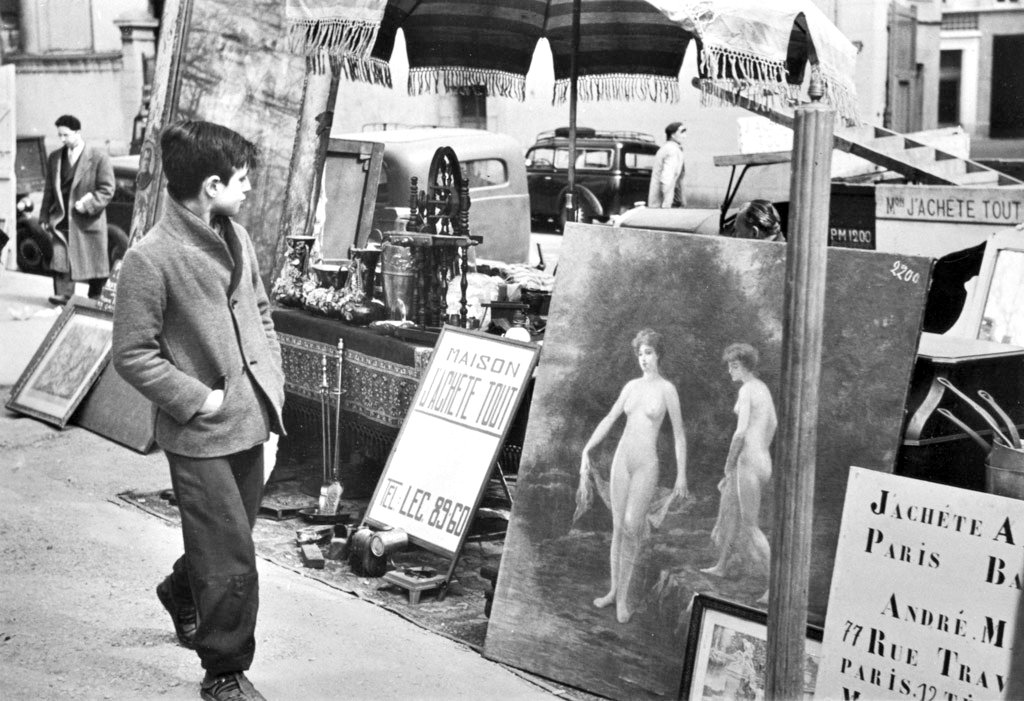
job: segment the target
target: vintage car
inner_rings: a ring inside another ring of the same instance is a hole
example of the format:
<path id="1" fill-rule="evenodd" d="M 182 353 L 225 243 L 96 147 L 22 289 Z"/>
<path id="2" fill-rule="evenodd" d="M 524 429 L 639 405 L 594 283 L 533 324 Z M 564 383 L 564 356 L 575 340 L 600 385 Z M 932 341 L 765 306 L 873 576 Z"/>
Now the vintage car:
<path id="1" fill-rule="evenodd" d="M 606 222 L 641 203 L 646 203 L 653 164 L 659 147 L 651 134 L 628 131 L 599 131 L 591 128 L 577 127 L 576 152 L 576 185 L 579 198 L 577 220 L 585 222 Z M 526 155 L 531 217 L 538 226 L 561 229 L 564 224 L 568 189 L 569 143 L 567 127 L 540 133 Z"/>
<path id="2" fill-rule="evenodd" d="M 16 159 L 16 173 L 18 188 L 15 261 L 21 272 L 47 275 L 51 274 L 50 265 L 53 251 L 51 237 L 40 225 L 37 212 L 45 179 L 46 157 L 42 136 L 36 137 L 19 137 Z M 135 181 L 139 167 L 139 156 L 117 156 L 111 159 L 115 177 L 115 192 L 107 208 L 108 255 L 111 266 L 125 255 L 127 248 L 135 194 Z"/>
<path id="3" fill-rule="evenodd" d="M 468 179 L 470 200 L 469 229 L 471 235 L 483 237 L 475 252 L 477 258 L 516 263 L 528 261 L 530 238 L 530 219 L 525 167 L 520 146 L 512 137 L 479 129 L 416 127 L 338 134 L 332 134 L 331 149 L 335 155 L 343 155 L 339 144 L 352 143 L 383 144 L 383 156 L 371 227 L 384 233 L 394 230 L 400 221 L 409 218 L 410 178 L 418 177 L 418 189 L 425 190 L 431 163 L 438 148 L 447 146 L 454 150 L 464 177 Z M 327 172 L 331 171 L 329 151 Z M 324 190 L 330 192 L 330 184 L 325 184 Z"/>

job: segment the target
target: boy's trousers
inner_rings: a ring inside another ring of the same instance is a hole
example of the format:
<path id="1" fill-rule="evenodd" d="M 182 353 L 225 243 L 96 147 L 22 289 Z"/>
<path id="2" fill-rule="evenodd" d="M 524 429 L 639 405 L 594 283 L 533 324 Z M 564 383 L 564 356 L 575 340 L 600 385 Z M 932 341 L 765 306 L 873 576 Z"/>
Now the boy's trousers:
<path id="1" fill-rule="evenodd" d="M 193 458 L 167 453 L 173 487 L 181 516 L 185 555 L 175 563 L 169 579 L 173 597 L 180 603 L 195 603 L 199 615 L 195 643 L 203 668 L 214 674 L 250 669 L 255 649 L 254 633 L 258 608 L 258 581 L 252 532 L 263 492 L 263 445 L 259 444 L 249 450 L 217 458 Z"/>

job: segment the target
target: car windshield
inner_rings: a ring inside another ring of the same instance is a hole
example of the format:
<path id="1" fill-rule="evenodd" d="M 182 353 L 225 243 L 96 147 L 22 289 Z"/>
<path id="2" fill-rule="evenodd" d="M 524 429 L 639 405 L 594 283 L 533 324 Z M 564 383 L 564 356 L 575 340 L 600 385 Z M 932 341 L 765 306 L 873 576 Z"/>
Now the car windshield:
<path id="1" fill-rule="evenodd" d="M 527 159 L 532 169 L 552 168 L 564 170 L 568 168 L 569 154 L 567 147 L 552 148 L 548 147 L 537 147 L 527 152 Z M 611 170 L 614 159 L 613 150 L 609 148 L 577 148 L 576 159 L 576 169 L 588 169 Z M 644 154 L 633 154 L 638 157 Z"/>
<path id="2" fill-rule="evenodd" d="M 628 151 L 623 151 L 623 167 L 630 170 L 652 171 L 655 159 L 655 153 Z"/>
<path id="3" fill-rule="evenodd" d="M 45 175 L 44 171 L 45 155 L 41 151 L 41 145 L 38 140 L 32 139 L 30 140 L 18 140 L 15 163 L 16 175 L 19 191 L 24 192 L 31 190 L 42 190 L 45 183 Z"/>
<path id="4" fill-rule="evenodd" d="M 576 153 L 575 168 L 604 169 L 610 169 L 612 164 L 612 149 L 598 149 L 578 148 Z M 554 167 L 562 169 L 567 169 L 569 161 L 569 154 L 567 148 L 558 148 L 555 154 Z"/>

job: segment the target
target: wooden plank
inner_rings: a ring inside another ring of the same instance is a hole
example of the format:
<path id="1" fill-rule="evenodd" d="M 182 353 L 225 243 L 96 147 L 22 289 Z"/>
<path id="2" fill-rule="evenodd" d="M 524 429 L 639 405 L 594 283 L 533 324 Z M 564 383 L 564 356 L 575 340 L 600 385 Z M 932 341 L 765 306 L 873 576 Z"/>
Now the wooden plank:
<path id="1" fill-rule="evenodd" d="M 715 156 L 713 160 L 715 166 L 760 165 L 765 165 L 791 162 L 792 156 L 792 150 L 768 152 L 745 154 L 733 154 L 729 155 Z"/>
<path id="2" fill-rule="evenodd" d="M 908 149 L 917 149 L 924 145 L 907 138 L 903 135 L 881 127 L 864 125 L 843 134 L 832 133 L 832 148 L 847 152 L 887 169 L 901 174 L 908 179 L 921 184 L 940 185 L 961 185 L 960 176 L 950 177 L 945 170 L 935 170 L 918 167 L 920 155 L 907 159 L 903 158 Z M 773 122 L 790 128 L 794 128 L 794 119 L 791 115 L 769 107 L 765 104 L 722 88 L 712 88 L 712 96 L 767 118 Z M 954 159 L 965 164 L 965 171 L 971 173 L 986 170 L 996 174 L 996 183 L 1000 186 L 1022 186 L 1024 182 L 990 169 L 979 163 L 950 154 L 940 150 L 935 150 L 936 158 Z M 694 78 L 692 84 L 700 90 L 699 79 Z M 969 178 L 963 183 L 974 184 L 975 178 Z M 976 176 L 979 182 L 990 182 L 980 176 Z M 903 147 L 892 148 L 901 142 Z M 731 162 L 720 165 L 733 165 Z"/>

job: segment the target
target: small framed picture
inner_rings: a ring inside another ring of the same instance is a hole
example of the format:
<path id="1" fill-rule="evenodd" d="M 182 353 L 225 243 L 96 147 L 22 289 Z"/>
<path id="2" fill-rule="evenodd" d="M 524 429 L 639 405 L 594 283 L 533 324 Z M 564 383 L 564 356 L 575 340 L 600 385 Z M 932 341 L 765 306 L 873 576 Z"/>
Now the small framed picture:
<path id="1" fill-rule="evenodd" d="M 690 622 L 684 664 L 681 698 L 692 700 L 743 701 L 764 698 L 767 655 L 767 614 L 763 611 L 698 593 L 692 598 Z M 806 655 L 804 671 L 804 698 L 813 698 L 821 650 L 822 630 L 815 626 L 807 626 Z"/>
<path id="2" fill-rule="evenodd" d="M 113 319 L 109 311 L 96 308 L 91 301 L 81 298 L 72 298 L 54 324 L 15 385 L 6 404 L 7 409 L 34 417 L 61 428 L 65 426 L 109 360 L 111 351 Z"/>

